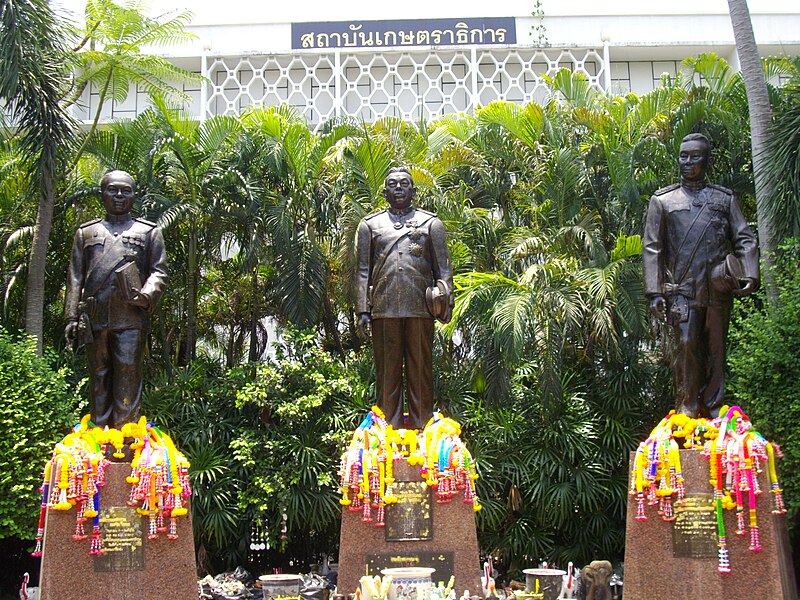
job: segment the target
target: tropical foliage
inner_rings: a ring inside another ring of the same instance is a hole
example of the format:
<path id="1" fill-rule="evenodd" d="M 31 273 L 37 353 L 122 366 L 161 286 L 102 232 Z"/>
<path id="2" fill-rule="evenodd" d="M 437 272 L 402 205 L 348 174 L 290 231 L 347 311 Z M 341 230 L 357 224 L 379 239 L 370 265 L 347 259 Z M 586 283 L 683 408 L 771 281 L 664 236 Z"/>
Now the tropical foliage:
<path id="1" fill-rule="evenodd" d="M 774 116 L 774 120 L 765 151 L 767 155 L 765 162 L 765 177 L 775 182 L 775 195 L 772 203 L 768 205 L 769 215 L 775 227 L 775 234 L 778 240 L 800 236 L 800 224 L 798 204 L 800 200 L 800 57 L 792 60 L 787 58 L 775 64 L 783 74 L 788 74 L 791 78 L 784 88 L 784 93 L 777 98 Z"/>
<path id="2" fill-rule="evenodd" d="M 60 101 L 68 87 L 70 58 L 67 30 L 56 18 L 48 2 L 41 0 L 22 2 L 2 0 L 0 8 L 0 98 L 15 128 L 14 141 L 20 149 L 19 158 L 27 163 L 27 186 L 36 196 L 36 219 L 25 232 L 31 238 L 27 276 L 25 322 L 27 332 L 35 336 L 39 353 L 42 349 L 47 249 L 52 224 L 58 178 L 61 174 L 64 153 L 69 150 L 74 137 L 73 122 Z"/>
<path id="3" fill-rule="evenodd" d="M 797 400 L 800 396 L 800 308 L 800 273 L 797 268 L 800 257 L 800 240 L 794 238 L 785 242 L 781 247 L 774 275 L 780 301 L 772 310 L 766 309 L 763 294 L 739 308 L 731 334 L 730 360 L 732 375 L 730 386 L 734 395 L 749 414 L 752 421 L 767 438 L 778 441 L 783 450 L 784 457 L 780 464 L 786 496 L 791 498 L 800 496 L 800 481 L 794 476 L 800 464 L 800 447 L 796 423 L 800 416 L 800 407 Z M 790 522 L 797 523 L 798 507 L 796 502 L 790 506 Z M 796 541 L 799 532 L 795 528 L 793 535 Z"/>
<path id="4" fill-rule="evenodd" d="M 249 534 L 261 530 L 273 548 L 265 562 L 312 561 L 319 552 L 334 553 L 337 540 L 336 467 L 343 441 L 371 404 L 373 377 L 369 344 L 355 336 L 351 286 L 354 231 L 361 217 L 381 207 L 383 179 L 392 164 L 408 164 L 418 189 L 418 204 L 438 213 L 448 228 L 457 292 L 453 322 L 436 331 L 436 395 L 440 408 L 462 423 L 467 442 L 480 464 L 478 491 L 485 509 L 478 516 L 481 546 L 512 568 L 540 560 L 577 563 L 622 556 L 628 453 L 671 404 L 659 339 L 650 330 L 640 275 L 641 229 L 648 197 L 676 179 L 675 154 L 684 134 L 703 131 L 715 142 L 714 180 L 737 191 L 750 218 L 756 213 L 746 96 L 741 76 L 714 54 L 685 60 L 683 72 L 647 94 L 616 96 L 596 91 L 582 75 L 561 69 L 548 80 L 549 100 L 522 106 L 498 100 L 475 111 L 412 124 L 388 117 L 371 124 L 332 120 L 315 131 L 290 105 L 253 108 L 238 116 L 195 120 L 162 93 L 186 75 L 140 54 L 140 45 L 182 38 L 187 15 L 149 19 L 106 0 L 91 1 L 81 52 L 70 60 L 83 67 L 71 97 L 66 84 L 59 99 L 67 105 L 83 85 L 97 85 L 102 99 L 77 149 L 68 145 L 52 195 L 55 218 L 43 276 L 47 298 L 43 336 L 74 371 L 57 371 L 53 385 L 36 392 L 36 407 L 57 394 L 48 426 L 67 425 L 76 404 L 63 380 L 74 381 L 84 367 L 61 347 L 63 280 L 72 232 L 78 224 L 97 216 L 96 183 L 103 172 L 116 167 L 134 173 L 140 197 L 135 210 L 163 227 L 174 277 L 154 317 L 146 363 L 145 412 L 167 428 L 192 462 L 193 513 L 199 565 L 213 571 L 247 561 Z M 30 276 L 27 261 L 38 207 L 26 137 L 5 131 L 0 142 L 1 325 L 10 331 L 21 331 Z M 788 142 L 775 148 L 776 211 L 794 234 L 800 220 L 796 201 L 796 85 L 769 89 L 776 108 L 774 137 Z M 746 304 L 738 319 L 746 326 L 731 357 L 741 382 L 754 369 L 768 377 L 767 363 L 791 365 L 792 348 L 775 346 L 781 337 L 755 335 L 793 322 Z M 152 106 L 134 119 L 98 126 L 103 99 L 122 99 L 132 81 L 153 93 Z M 771 386 L 786 374 L 756 387 L 732 386 L 747 411 L 769 418 Z M 797 61 L 772 61 L 767 72 L 797 78 Z M 774 436 L 795 435 L 778 427 L 792 416 L 789 398 Z M 30 342 L 3 339 L 4 346 L 24 353 Z M 787 290 L 794 284 L 788 267 L 778 279 Z M 790 315 L 797 311 L 789 293 L 781 301 Z M 3 353 L 1 375 L 17 359 Z M 9 82 L 3 53 L 0 86 Z M 799 487 L 790 475 L 786 489 Z"/>

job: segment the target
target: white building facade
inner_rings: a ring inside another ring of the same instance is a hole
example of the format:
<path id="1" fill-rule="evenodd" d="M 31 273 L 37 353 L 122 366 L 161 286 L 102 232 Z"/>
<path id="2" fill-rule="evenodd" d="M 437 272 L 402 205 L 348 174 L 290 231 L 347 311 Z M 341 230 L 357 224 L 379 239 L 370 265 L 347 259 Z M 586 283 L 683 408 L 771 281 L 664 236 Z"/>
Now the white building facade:
<path id="1" fill-rule="evenodd" d="M 237 114 L 249 107 L 289 103 L 301 111 L 312 125 L 319 126 L 333 117 L 348 116 L 369 121 L 391 115 L 412 121 L 435 118 L 450 112 L 469 112 L 498 98 L 519 103 L 546 100 L 544 77 L 564 68 L 584 73 L 595 88 L 616 93 L 645 93 L 658 85 L 663 72 L 675 76 L 685 58 L 712 51 L 738 69 L 732 30 L 725 0 L 677 0 L 667 6 L 647 7 L 625 0 L 603 4 L 577 0 L 564 0 L 544 5 L 538 14 L 524 13 L 531 8 L 516 0 L 466 9 L 445 3 L 427 7 L 421 2 L 404 7 L 402 20 L 386 16 L 392 7 L 319 5 L 311 17 L 302 14 L 303 2 L 275 12 L 284 21 L 273 22 L 242 0 L 231 0 L 230 6 L 210 5 L 199 9 L 190 30 L 197 36 L 195 43 L 167 49 L 165 55 L 176 64 L 207 77 L 207 83 L 183 88 L 191 100 L 188 110 L 200 119 L 223 114 Z M 800 55 L 800 2 L 796 0 L 750 0 L 751 16 L 761 55 Z M 133 117 L 147 107 L 147 94 L 133 89 L 125 102 L 106 105 L 103 118 Z M 79 116 L 87 120 L 97 106 L 97 90 L 86 91 Z M 154 15 L 171 6 L 155 5 Z"/>

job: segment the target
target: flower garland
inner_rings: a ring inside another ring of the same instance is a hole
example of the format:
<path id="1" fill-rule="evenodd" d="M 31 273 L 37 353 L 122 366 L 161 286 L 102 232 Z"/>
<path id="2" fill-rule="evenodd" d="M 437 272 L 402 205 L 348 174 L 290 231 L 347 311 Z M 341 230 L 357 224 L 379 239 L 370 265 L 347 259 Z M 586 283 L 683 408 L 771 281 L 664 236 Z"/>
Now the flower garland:
<path id="1" fill-rule="evenodd" d="M 125 480 L 132 485 L 128 502 L 129 506 L 138 506 L 136 510 L 139 514 L 149 517 L 148 539 L 157 539 L 159 533 L 166 532 L 169 539 L 178 539 L 176 517 L 185 516 L 189 511 L 183 504 L 183 499 L 191 497 L 191 489 L 188 476 L 189 463 L 185 456 L 178 451 L 170 437 L 153 424 L 147 423 L 143 417 L 138 424 L 139 429 L 130 433 L 140 433 L 143 426 L 145 430 L 143 435 L 131 435 L 137 439 L 131 446 L 134 451 L 134 456 L 131 462 L 132 472 Z M 169 517 L 169 527 L 165 526 L 164 518 Z M 123 431 L 130 424 L 125 424 Z"/>
<path id="2" fill-rule="evenodd" d="M 436 489 L 437 503 L 448 503 L 459 491 L 463 491 L 464 502 L 472 504 L 474 511 L 481 510 L 474 488 L 474 482 L 478 477 L 472 457 L 460 439 L 460 426 L 453 420 L 435 413 L 422 432 L 404 429 L 396 430 L 387 423 L 381 410 L 375 405 L 355 431 L 347 450 L 342 454 L 339 474 L 342 497 L 339 503 L 353 511 L 361 511 L 363 522 L 374 522 L 377 527 L 384 526 L 385 506 L 398 501 L 392 489 L 395 482 L 393 474 L 394 461 L 404 459 L 411 465 L 420 466 L 420 474 L 429 486 Z M 373 508 L 377 511 L 373 520 Z"/>
<path id="3" fill-rule="evenodd" d="M 45 517 L 47 508 L 63 511 L 76 507 L 76 526 L 72 537 L 76 540 L 84 540 L 89 536 L 85 533 L 84 524 L 87 520 L 92 519 L 92 535 L 89 554 L 101 554 L 101 546 L 99 520 L 99 501 L 100 489 L 105 485 L 105 470 L 109 463 L 105 456 L 104 444 L 108 443 L 110 439 L 107 433 L 97 428 L 89 429 L 87 424 L 90 417 L 86 416 L 54 449 L 52 458 L 46 463 L 43 475 L 42 495 L 35 547 L 32 556 L 41 556 Z"/>
<path id="4" fill-rule="evenodd" d="M 697 430 L 699 421 L 671 411 L 652 431 L 649 437 L 638 446 L 634 459 L 631 477 L 630 494 L 637 498 L 637 509 L 636 520 L 646 520 L 645 507 L 645 497 L 649 506 L 658 506 L 657 512 L 666 522 L 675 520 L 673 505 L 682 505 L 685 494 L 684 480 L 680 463 L 679 449 L 675 437 L 685 438 L 691 447 L 693 438 L 693 432 Z"/>
<path id="5" fill-rule="evenodd" d="M 757 475 L 763 471 L 762 465 L 766 462 L 768 469 L 768 479 L 773 497 L 773 513 L 780 514 L 786 512 L 775 464 L 775 456 L 781 457 L 779 446 L 767 441 L 753 426 L 746 414 L 737 406 L 722 409 L 719 417 L 713 420 L 695 419 L 671 411 L 639 446 L 634 457 L 629 494 L 637 499 L 636 520 L 646 520 L 645 497 L 649 506 L 658 506 L 657 511 L 665 521 L 675 520 L 673 505 L 680 505 L 684 500 L 684 483 L 676 438 L 684 439 L 683 447 L 700 451 L 709 461 L 710 483 L 713 488 L 718 540 L 718 572 L 730 573 L 730 562 L 723 510 L 735 510 L 737 518 L 736 535 L 744 536 L 749 528 L 750 538 L 749 551 L 759 551 L 762 547 L 759 534 L 756 505 L 756 498 L 761 492 Z M 747 501 L 747 529 L 745 517 L 745 497 Z"/>
<path id="6" fill-rule="evenodd" d="M 732 406 L 719 420 L 718 435 L 705 443 L 702 454 L 710 460 L 710 482 L 713 487 L 718 530 L 718 572 L 730 573 L 730 561 L 722 509 L 735 509 L 737 518 L 736 534 L 742 536 L 746 534 L 744 506 L 745 493 L 747 497 L 748 518 L 747 527 L 750 534 L 749 550 L 755 552 L 762 549 L 757 519 L 756 498 L 761 492 L 757 475 L 762 472 L 762 461 L 768 464 L 768 479 L 773 497 L 773 514 L 781 514 L 786 512 L 777 476 L 775 465 L 776 446 L 765 439 L 753 426 L 746 414 L 737 406 Z"/>
<path id="7" fill-rule="evenodd" d="M 172 440 L 157 427 L 142 417 L 138 423 L 126 423 L 121 430 L 96 427 L 91 422 L 87 414 L 54 449 L 52 458 L 46 463 L 43 474 L 42 495 L 34 556 L 41 556 L 45 517 L 47 509 L 67 511 L 76 506 L 76 526 L 72 538 L 79 541 L 87 538 L 84 527 L 87 520 L 92 519 L 92 530 L 89 554 L 94 555 L 103 553 L 99 520 L 100 506 L 100 490 L 105 484 L 105 471 L 110 462 L 106 457 L 106 446 L 114 448 L 113 457 L 124 458 L 124 438 L 134 438 L 130 446 L 134 451 L 131 475 L 125 480 L 132 485 L 128 505 L 137 507 L 137 513 L 151 517 L 148 539 L 158 538 L 158 532 L 167 532 L 167 538 L 178 538 L 175 518 L 188 514 L 183 500 L 191 495 L 188 477 L 189 461 L 176 449 Z M 169 530 L 164 525 L 164 517 L 170 517 Z"/>

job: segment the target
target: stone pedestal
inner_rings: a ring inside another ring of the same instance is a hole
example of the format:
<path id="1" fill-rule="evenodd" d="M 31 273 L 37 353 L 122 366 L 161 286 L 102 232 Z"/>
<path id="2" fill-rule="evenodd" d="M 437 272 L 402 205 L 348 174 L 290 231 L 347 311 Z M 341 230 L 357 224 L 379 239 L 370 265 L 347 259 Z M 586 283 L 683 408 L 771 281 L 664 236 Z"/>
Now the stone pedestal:
<path id="1" fill-rule="evenodd" d="M 727 544 L 730 555 L 731 573 L 723 574 L 717 572 L 716 531 L 709 514 L 709 495 L 713 491 L 709 483 L 709 463 L 698 451 L 679 450 L 687 497 L 691 500 L 686 511 L 678 515 L 677 525 L 662 520 L 653 507 L 646 506 L 647 521 L 636 521 L 636 499 L 629 499 L 627 512 L 624 586 L 626 598 L 700 598 L 704 600 L 771 599 L 796 600 L 797 596 L 785 515 L 771 515 L 772 501 L 765 473 L 759 479 L 763 493 L 757 497 L 757 515 L 762 551 L 749 552 L 749 530 L 742 536 L 736 536 L 736 511 L 724 511 Z"/>
<path id="2" fill-rule="evenodd" d="M 432 576 L 433 582 L 442 581 L 446 584 L 451 574 L 455 576 L 454 588 L 459 597 L 466 588 L 473 594 L 480 594 L 480 560 L 474 512 L 471 504 L 464 503 L 460 492 L 449 503 L 438 504 L 434 493 L 430 501 L 430 539 L 418 540 L 386 541 L 386 528 L 361 521 L 362 514 L 343 507 L 340 539 L 338 589 L 341 594 L 353 594 L 358 587 L 360 578 L 365 575 L 380 575 L 380 569 L 390 567 L 431 567 L 437 569 Z M 419 467 L 411 467 L 403 459 L 394 464 L 394 477 L 399 482 L 420 482 Z"/>
<path id="3" fill-rule="evenodd" d="M 65 511 L 49 510 L 46 518 L 40 582 L 40 600 L 128 600 L 134 598 L 173 598 L 181 600 L 197 600 L 197 583 L 194 548 L 190 515 L 177 519 L 178 538 L 170 541 L 164 532 L 155 540 L 146 540 L 148 519 L 135 514 L 127 504 L 130 487 L 124 478 L 131 473 L 129 465 L 122 463 L 111 463 L 106 470 L 106 484 L 102 489 L 100 497 L 101 526 L 108 532 L 103 542 L 106 552 L 99 556 L 89 556 L 89 540 L 76 541 L 71 538 L 75 528 L 75 510 Z M 91 524 L 86 522 L 86 533 L 91 535 Z"/>

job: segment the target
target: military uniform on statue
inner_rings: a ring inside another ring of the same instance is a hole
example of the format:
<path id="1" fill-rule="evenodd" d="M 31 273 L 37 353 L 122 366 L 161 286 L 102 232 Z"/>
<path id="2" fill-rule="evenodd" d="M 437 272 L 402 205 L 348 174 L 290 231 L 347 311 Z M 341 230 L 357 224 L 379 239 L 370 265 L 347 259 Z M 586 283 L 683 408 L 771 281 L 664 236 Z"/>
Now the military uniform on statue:
<path id="1" fill-rule="evenodd" d="M 88 362 L 90 414 L 83 417 L 56 447 L 43 472 L 43 494 L 37 539 L 41 539 L 41 600 L 124 600 L 130 598 L 197 598 L 196 568 L 190 509 L 189 462 L 166 431 L 140 415 L 143 379 L 143 357 L 152 314 L 165 289 L 168 279 L 166 250 L 160 229 L 153 223 L 130 215 L 137 195 L 134 178 L 124 171 L 109 171 L 100 181 L 100 195 L 106 211 L 105 217 L 82 224 L 75 233 L 69 265 L 65 308 L 67 344 L 85 347 Z M 46 491 L 54 484 L 55 494 Z"/>
<path id="2" fill-rule="evenodd" d="M 118 428 L 138 418 L 142 387 L 142 356 L 151 313 L 159 300 L 168 280 L 166 252 L 162 235 L 154 223 L 130 215 L 135 195 L 135 185 L 130 175 L 120 171 L 111 171 L 101 181 L 101 193 L 107 212 L 106 217 L 82 224 L 75 234 L 69 268 L 65 314 L 67 321 L 66 334 L 67 342 L 85 344 L 89 369 L 92 419 L 96 425 Z"/>
<path id="3" fill-rule="evenodd" d="M 704 136 L 693 133 L 682 142 L 680 160 L 682 182 L 657 191 L 651 199 L 647 214 L 643 245 L 645 292 L 651 300 L 651 311 L 658 319 L 665 319 L 671 333 L 671 363 L 677 411 L 692 416 L 717 417 L 724 400 L 725 347 L 733 296 L 750 295 L 759 285 L 759 254 L 756 240 L 743 215 L 738 201 L 728 189 L 707 183 L 705 176 L 710 156 L 710 144 Z"/>
<path id="4" fill-rule="evenodd" d="M 701 598 L 708 600 L 754 598 L 797 599 L 783 499 L 776 466 L 780 451 L 760 433 L 742 408 L 725 396 L 726 340 L 734 297 L 750 295 L 759 288 L 759 253 L 756 239 L 733 192 L 705 180 L 711 165 L 711 145 L 705 135 L 694 133 L 682 139 L 678 159 L 682 182 L 656 190 L 649 203 L 643 240 L 644 289 L 650 301 L 650 312 L 665 334 L 664 340 L 672 374 L 675 406 L 630 455 L 630 481 L 625 544 L 625 598 Z"/>
<path id="5" fill-rule="evenodd" d="M 384 195 L 390 207 L 366 217 L 359 224 L 356 243 L 355 309 L 358 314 L 358 333 L 364 338 L 371 329 L 376 371 L 376 404 L 355 431 L 340 464 L 339 476 L 343 510 L 340 540 L 338 589 L 349 595 L 359 589 L 365 598 L 399 597 L 429 598 L 432 574 L 460 590 L 480 590 L 479 555 L 474 513 L 481 508 L 473 484 L 477 476 L 473 459 L 460 437 L 460 426 L 455 421 L 433 411 L 433 360 L 434 320 L 450 321 L 453 304 L 453 275 L 443 222 L 434 214 L 413 206 L 416 193 L 410 171 L 401 167 L 390 169 L 385 179 Z M 403 388 L 409 418 L 404 419 Z"/>
<path id="6" fill-rule="evenodd" d="M 410 175 L 405 169 L 394 169 L 387 175 L 385 194 L 390 203 L 390 208 L 367 217 L 359 225 L 357 242 L 358 264 L 356 292 L 356 310 L 360 315 L 359 328 L 363 335 L 371 326 L 377 376 L 376 383 L 377 403 L 383 411 L 388 422 L 396 428 L 423 429 L 432 414 L 433 399 L 432 350 L 435 317 L 444 322 L 450 321 L 452 301 L 452 272 L 443 223 L 433 214 L 414 207 L 412 201 L 416 192 Z M 403 421 L 403 373 L 408 407 L 408 424 Z"/>

